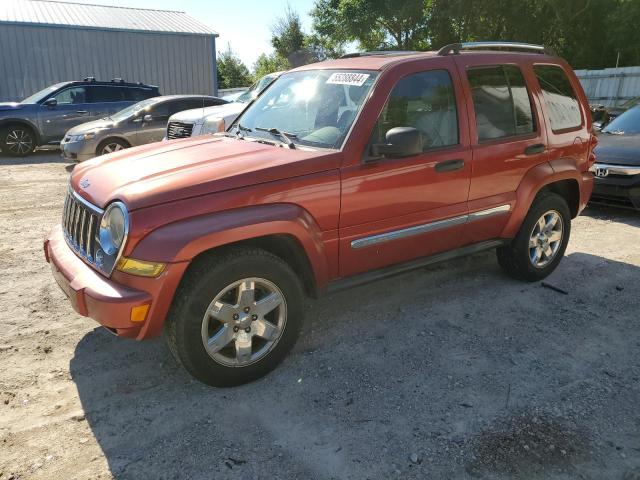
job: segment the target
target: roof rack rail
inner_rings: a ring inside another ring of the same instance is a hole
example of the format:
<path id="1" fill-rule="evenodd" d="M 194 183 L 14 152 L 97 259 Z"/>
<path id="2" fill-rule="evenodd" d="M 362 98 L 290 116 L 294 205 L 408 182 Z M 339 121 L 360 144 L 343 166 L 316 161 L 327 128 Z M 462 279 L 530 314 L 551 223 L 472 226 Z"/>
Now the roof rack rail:
<path id="1" fill-rule="evenodd" d="M 364 52 L 354 52 L 345 54 L 339 57 L 339 58 L 343 59 L 361 57 L 365 56 L 386 55 L 409 55 L 411 54 L 422 53 L 418 51 L 366 51 Z"/>
<path id="2" fill-rule="evenodd" d="M 88 76 L 84 78 L 83 81 L 88 82 L 96 82 L 95 77 L 91 76 Z"/>
<path id="3" fill-rule="evenodd" d="M 518 42 L 496 41 L 484 41 L 482 42 L 469 42 L 455 43 L 444 46 L 438 51 L 438 55 L 458 54 L 463 50 L 481 50 L 504 49 L 519 51 L 537 52 L 542 54 L 555 55 L 555 53 L 551 48 L 540 45 Z"/>
<path id="4" fill-rule="evenodd" d="M 118 77 L 111 79 L 111 82 L 116 83 L 125 83 L 125 82 L 122 78 Z"/>

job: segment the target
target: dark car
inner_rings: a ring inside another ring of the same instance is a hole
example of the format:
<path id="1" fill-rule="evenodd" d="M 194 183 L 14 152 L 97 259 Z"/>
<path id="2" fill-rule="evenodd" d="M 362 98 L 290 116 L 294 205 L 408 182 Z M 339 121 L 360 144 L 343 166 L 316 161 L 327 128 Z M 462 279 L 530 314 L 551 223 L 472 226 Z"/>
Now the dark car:
<path id="1" fill-rule="evenodd" d="M 229 103 L 221 98 L 199 95 L 170 95 L 156 97 L 144 100 L 128 107 L 114 114 L 95 121 L 84 123 L 73 128 L 68 131 L 61 143 L 62 154 L 65 159 L 76 161 L 81 161 L 127 148 L 159 141 L 163 139 L 169 117 L 177 112 L 197 108 L 201 110 L 207 107 Z"/>
<path id="2" fill-rule="evenodd" d="M 610 123 L 602 130 L 599 136 L 599 143 L 595 151 L 597 161 L 591 168 L 595 175 L 595 183 L 591 202 L 636 209 L 640 210 L 640 106 L 635 106 L 625 112 Z"/>
<path id="3" fill-rule="evenodd" d="M 602 105 L 594 105 L 590 107 L 594 124 L 593 125 L 596 130 L 600 130 L 610 123 L 616 118 L 626 111 L 639 104 L 640 104 L 640 97 L 635 97 L 630 99 L 618 106 L 606 107 Z"/>
<path id="4" fill-rule="evenodd" d="M 0 103 L 0 148 L 3 153 L 13 156 L 27 156 L 38 146 L 59 144 L 67 131 L 77 125 L 102 118 L 115 113 L 134 103 L 160 95 L 158 87 L 139 83 L 129 83 L 117 78 L 108 82 L 95 81 L 91 76 L 82 81 L 72 81 L 59 83 L 46 88 L 26 98 L 18 103 Z"/>

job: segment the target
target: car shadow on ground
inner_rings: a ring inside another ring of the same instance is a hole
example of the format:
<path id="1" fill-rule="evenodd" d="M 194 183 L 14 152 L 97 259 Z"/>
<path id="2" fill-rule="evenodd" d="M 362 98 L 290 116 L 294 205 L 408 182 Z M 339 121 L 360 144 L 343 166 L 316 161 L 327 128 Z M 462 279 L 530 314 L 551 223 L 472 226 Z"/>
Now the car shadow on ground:
<path id="1" fill-rule="evenodd" d="M 640 211 L 603 205 L 590 205 L 580 214 L 596 219 L 613 221 L 633 226 L 640 227 Z"/>
<path id="2" fill-rule="evenodd" d="M 60 149 L 47 148 L 45 149 L 39 149 L 33 152 L 32 154 L 25 157 L 14 157 L 6 155 L 0 151 L 0 166 L 5 165 L 23 165 L 40 164 L 57 163 L 75 165 L 67 160 L 63 159 L 60 154 Z"/>
<path id="3" fill-rule="evenodd" d="M 352 289 L 308 304 L 306 325 L 298 345 L 280 367 L 263 379 L 231 390 L 211 388 L 194 381 L 173 360 L 161 339 L 141 343 L 117 338 L 97 327 L 78 343 L 70 368 L 87 420 L 115 479 L 156 478 L 316 478 L 459 478 L 471 475 L 511 475 L 514 468 L 526 478 L 574 478 L 583 473 L 592 478 L 622 478 L 627 462 L 640 463 L 640 451 L 628 449 L 628 443 L 638 442 L 637 387 L 640 343 L 638 307 L 640 268 L 580 252 L 569 255 L 547 281 L 569 292 L 565 295 L 536 283 L 524 285 L 500 274 L 491 251 Z M 522 423 L 538 426 L 535 434 L 516 426 Z M 617 455 L 624 448 L 626 461 Z"/>

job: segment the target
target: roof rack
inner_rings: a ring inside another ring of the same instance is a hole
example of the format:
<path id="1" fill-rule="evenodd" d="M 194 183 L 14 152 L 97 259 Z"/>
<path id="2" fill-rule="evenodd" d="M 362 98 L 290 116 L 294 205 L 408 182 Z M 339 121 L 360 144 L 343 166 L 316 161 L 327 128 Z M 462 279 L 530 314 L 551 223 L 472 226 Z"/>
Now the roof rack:
<path id="1" fill-rule="evenodd" d="M 369 56 L 377 56 L 375 55 L 384 56 L 409 55 L 418 53 L 422 53 L 418 51 L 366 51 L 364 52 L 358 52 L 348 53 L 341 56 L 339 58 L 343 59 L 360 57 Z"/>
<path id="2" fill-rule="evenodd" d="M 112 84 L 113 83 L 125 83 L 125 82 L 122 78 L 118 77 L 111 79 Z"/>
<path id="3" fill-rule="evenodd" d="M 83 81 L 88 82 L 96 82 L 95 77 L 91 76 L 86 76 L 88 77 L 85 77 Z"/>
<path id="4" fill-rule="evenodd" d="M 551 55 L 555 55 L 555 52 L 551 48 L 540 45 L 517 42 L 495 41 L 484 41 L 482 42 L 471 42 L 455 43 L 444 46 L 438 51 L 438 55 L 443 55 L 458 54 L 463 50 L 483 50 L 502 49 L 532 52 Z"/>

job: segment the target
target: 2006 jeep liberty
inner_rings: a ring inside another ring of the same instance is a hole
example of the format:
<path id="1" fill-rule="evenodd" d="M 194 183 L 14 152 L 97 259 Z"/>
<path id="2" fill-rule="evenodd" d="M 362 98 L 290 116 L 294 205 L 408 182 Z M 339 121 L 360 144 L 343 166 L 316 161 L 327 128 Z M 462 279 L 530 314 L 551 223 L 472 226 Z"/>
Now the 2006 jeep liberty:
<path id="1" fill-rule="evenodd" d="M 569 65 L 542 47 L 525 44 L 488 42 L 450 45 L 437 52 L 370 52 L 304 66 L 287 72 L 264 91 L 225 133 L 149 145 L 103 156 L 74 167 L 61 222 L 45 240 L 45 254 L 55 278 L 78 313 L 90 317 L 120 336 L 144 339 L 164 333 L 173 353 L 191 375 L 212 386 L 231 386 L 256 379 L 274 368 L 293 346 L 302 324 L 304 298 L 484 249 L 496 249 L 499 264 L 509 275 L 530 282 L 546 277 L 559 265 L 569 240 L 571 221 L 585 206 L 591 193 L 594 138 L 586 97 Z"/>

